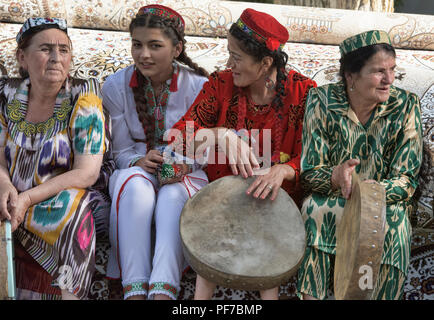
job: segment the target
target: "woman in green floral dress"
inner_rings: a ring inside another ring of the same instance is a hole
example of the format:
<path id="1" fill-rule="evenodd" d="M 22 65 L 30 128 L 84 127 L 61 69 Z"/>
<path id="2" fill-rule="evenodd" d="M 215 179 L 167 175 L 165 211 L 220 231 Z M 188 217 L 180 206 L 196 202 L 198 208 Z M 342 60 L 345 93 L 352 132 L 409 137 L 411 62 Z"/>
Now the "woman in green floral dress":
<path id="1" fill-rule="evenodd" d="M 396 53 L 386 32 L 374 30 L 351 37 L 342 42 L 340 46 L 341 57 L 340 82 L 311 89 L 307 100 L 302 141 L 301 178 L 308 195 L 303 202 L 302 213 L 307 233 L 307 248 L 298 276 L 297 291 L 300 298 L 307 299 L 325 299 L 333 279 L 332 275 L 336 250 L 336 229 L 342 217 L 345 202 L 351 195 L 351 174 L 354 169 L 361 179 L 384 186 L 386 193 L 386 231 L 379 276 L 373 292 L 373 299 L 401 299 L 409 263 L 411 230 L 409 214 L 412 210 L 412 196 L 418 184 L 417 179 L 422 157 L 422 142 L 419 98 L 414 94 L 393 86 Z"/>

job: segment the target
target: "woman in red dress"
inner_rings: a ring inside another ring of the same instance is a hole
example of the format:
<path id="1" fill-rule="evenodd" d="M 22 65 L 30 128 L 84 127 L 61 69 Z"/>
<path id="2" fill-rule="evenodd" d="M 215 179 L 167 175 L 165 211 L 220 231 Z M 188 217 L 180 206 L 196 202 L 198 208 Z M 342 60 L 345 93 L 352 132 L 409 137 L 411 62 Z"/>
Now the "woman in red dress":
<path id="1" fill-rule="evenodd" d="M 207 174 L 210 182 L 228 175 L 240 175 L 245 178 L 254 175 L 258 176 L 245 192 L 255 198 L 275 200 L 280 187 L 284 188 L 298 205 L 301 200 L 301 189 L 299 183 L 302 125 L 306 98 L 309 89 L 317 86 L 314 81 L 294 71 L 285 71 L 288 57 L 283 48 L 289 36 L 286 28 L 270 15 L 247 8 L 236 22 L 232 25 L 228 34 L 228 43 L 229 59 L 227 63 L 228 69 L 211 75 L 189 110 L 173 128 L 182 132 L 183 139 L 178 139 L 173 142 L 174 148 L 181 148 L 180 143 L 184 152 L 194 149 L 196 154 L 202 148 L 216 144 L 219 148 L 211 148 L 208 158 Z M 216 285 L 197 275 L 195 299 L 210 299 Z M 264 299 L 278 299 L 278 287 L 262 291 L 260 296 Z M 202 130 L 208 130 L 207 135 L 212 134 L 215 139 L 207 139 L 206 143 L 194 139 Z M 194 135 L 189 135 L 187 128 L 191 122 L 194 126 Z M 223 151 L 224 157 L 218 156 Z"/>

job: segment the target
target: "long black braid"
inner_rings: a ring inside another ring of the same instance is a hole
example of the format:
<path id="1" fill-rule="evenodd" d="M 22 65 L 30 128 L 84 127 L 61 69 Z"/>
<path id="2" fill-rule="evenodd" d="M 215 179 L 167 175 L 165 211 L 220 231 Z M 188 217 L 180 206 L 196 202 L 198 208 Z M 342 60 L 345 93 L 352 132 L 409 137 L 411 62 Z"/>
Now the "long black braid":
<path id="1" fill-rule="evenodd" d="M 189 58 L 185 51 L 185 47 L 186 41 L 183 33 L 182 33 L 176 28 L 175 24 L 172 20 L 163 18 L 152 14 L 144 14 L 142 15 L 137 15 L 131 22 L 129 26 L 129 31 L 131 36 L 135 28 L 139 27 L 156 28 L 161 29 L 164 34 L 171 40 L 173 45 L 176 46 L 181 41 L 183 45 L 181 53 L 176 59 L 178 61 L 186 65 L 192 69 L 195 74 L 208 77 L 208 72 L 204 69 L 200 67 Z M 137 74 L 138 87 L 133 88 L 134 99 L 136 104 L 136 109 L 138 114 L 139 120 L 142 124 L 146 135 L 146 139 L 149 150 L 154 147 L 155 125 L 155 121 L 154 116 L 149 114 L 147 111 L 147 103 L 144 91 L 144 77 L 139 70 L 136 70 Z"/>

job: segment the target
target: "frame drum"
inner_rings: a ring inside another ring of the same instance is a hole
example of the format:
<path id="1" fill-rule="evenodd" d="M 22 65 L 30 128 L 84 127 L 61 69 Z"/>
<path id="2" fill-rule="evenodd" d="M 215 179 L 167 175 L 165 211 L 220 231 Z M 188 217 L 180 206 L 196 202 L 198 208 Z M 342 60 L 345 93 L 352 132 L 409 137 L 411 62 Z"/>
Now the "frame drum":
<path id="1" fill-rule="evenodd" d="M 356 174 L 353 171 L 352 180 L 352 191 L 350 199 L 346 201 L 342 219 L 337 229 L 336 240 L 336 254 L 334 278 L 334 291 L 336 300 L 370 300 L 378 277 L 380 267 L 385 236 L 386 210 L 386 204 L 385 191 L 384 187 L 377 183 L 373 183 L 361 182 Z"/>
<path id="2" fill-rule="evenodd" d="M 14 266 L 13 243 L 10 221 L 4 221 L 0 223 L 0 300 L 10 299 L 14 301 L 16 297 L 15 286 L 15 271 Z"/>
<path id="3" fill-rule="evenodd" d="M 209 281 L 225 287 L 246 290 L 262 290 L 275 287 L 289 280 L 297 271 L 304 254 L 306 243 L 306 234 L 300 212 L 293 200 L 283 189 L 279 190 L 277 198 L 273 201 L 269 200 L 256 199 L 245 193 L 255 177 L 245 179 L 235 176 L 227 176 L 214 181 L 201 189 L 196 195 L 187 201 L 181 214 L 180 223 L 180 233 L 185 257 L 194 271 Z"/>

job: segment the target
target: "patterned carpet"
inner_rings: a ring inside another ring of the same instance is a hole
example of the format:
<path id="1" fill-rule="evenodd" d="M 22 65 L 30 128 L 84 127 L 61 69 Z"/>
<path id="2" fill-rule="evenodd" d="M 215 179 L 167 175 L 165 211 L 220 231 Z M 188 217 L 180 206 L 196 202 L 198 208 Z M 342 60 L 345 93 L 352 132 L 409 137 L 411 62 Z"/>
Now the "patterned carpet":
<path id="1" fill-rule="evenodd" d="M 409 271 L 404 291 L 404 300 L 434 300 L 434 232 L 428 232 L 424 230 L 416 230 L 413 240 Z M 89 299 L 96 300 L 118 300 L 123 299 L 121 283 L 117 280 L 109 280 L 105 278 L 105 266 L 107 262 L 108 243 L 99 242 L 97 245 L 97 271 L 89 295 Z M 259 293 L 247 291 L 230 289 L 217 286 L 213 299 L 218 300 L 259 300 Z M 193 299 L 196 275 L 191 268 L 183 275 L 179 300 L 189 300 Z M 295 294 L 296 290 L 296 280 L 294 276 L 289 282 L 280 286 L 279 295 L 280 299 L 298 299 Z M 333 299 L 332 292 L 329 292 L 329 299 Z"/>

